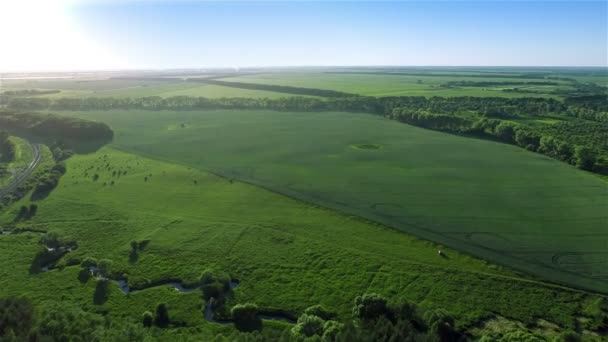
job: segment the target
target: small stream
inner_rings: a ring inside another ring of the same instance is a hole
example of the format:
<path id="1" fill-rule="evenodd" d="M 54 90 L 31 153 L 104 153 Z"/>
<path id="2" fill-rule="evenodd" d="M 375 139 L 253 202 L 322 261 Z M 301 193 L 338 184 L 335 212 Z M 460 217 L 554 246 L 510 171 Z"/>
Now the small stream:
<path id="1" fill-rule="evenodd" d="M 119 287 L 124 294 L 128 294 L 157 287 L 166 286 L 174 288 L 177 292 L 184 293 L 188 293 L 200 289 L 200 286 L 192 287 L 185 287 L 181 282 L 168 282 L 140 289 L 133 289 L 129 287 L 127 280 L 121 279 L 116 281 Z M 232 320 L 218 320 L 214 318 L 214 305 L 215 299 L 211 297 L 205 304 L 204 316 L 207 321 L 218 324 L 233 324 Z M 294 324 L 297 322 L 292 318 L 282 314 L 276 314 L 264 313 L 257 316 L 263 320 L 271 320 L 284 322 Z M 238 287 L 239 281 L 233 279 L 230 283 L 231 291 Z M 90 269 L 93 275 L 97 269 L 93 267 Z"/>

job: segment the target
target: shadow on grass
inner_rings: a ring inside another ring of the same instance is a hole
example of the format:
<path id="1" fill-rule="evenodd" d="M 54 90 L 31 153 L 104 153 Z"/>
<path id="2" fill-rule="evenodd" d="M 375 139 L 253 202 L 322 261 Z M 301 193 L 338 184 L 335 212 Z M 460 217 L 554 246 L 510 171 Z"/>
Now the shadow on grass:
<path id="1" fill-rule="evenodd" d="M 30 274 L 36 274 L 41 273 L 47 271 L 49 267 L 61 258 L 64 254 L 64 252 L 43 250 L 38 252 L 34 258 L 31 264 L 29 271 Z"/>
<path id="2" fill-rule="evenodd" d="M 95 305 L 100 305 L 104 304 L 107 300 L 109 296 L 109 281 L 106 279 L 101 279 L 97 281 L 97 283 L 94 294 L 93 301 Z"/>
<path id="3" fill-rule="evenodd" d="M 88 282 L 91 277 L 91 274 L 89 270 L 87 269 L 81 269 L 78 274 L 78 280 L 83 284 Z"/>

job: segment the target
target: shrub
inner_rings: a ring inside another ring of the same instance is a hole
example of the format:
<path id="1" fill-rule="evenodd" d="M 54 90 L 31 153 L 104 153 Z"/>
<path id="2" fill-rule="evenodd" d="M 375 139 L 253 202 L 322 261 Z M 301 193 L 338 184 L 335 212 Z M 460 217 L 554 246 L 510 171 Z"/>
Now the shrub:
<path id="1" fill-rule="evenodd" d="M 430 333 L 438 337 L 442 341 L 448 341 L 455 340 L 456 336 L 455 329 L 454 331 L 455 321 L 454 319 L 446 310 L 440 309 L 428 312 L 425 316 L 425 320 L 428 322 Z"/>
<path id="2" fill-rule="evenodd" d="M 298 318 L 298 322 L 292 329 L 292 334 L 297 337 L 311 337 L 316 335 L 320 336 L 324 334 L 324 329 L 325 321 L 319 317 L 313 315 L 303 314 Z"/>
<path id="3" fill-rule="evenodd" d="M 231 310 L 231 314 L 235 325 L 239 330 L 244 331 L 250 331 L 258 329 L 261 325 L 261 321 L 258 316 L 258 306 L 254 304 L 250 303 L 244 304 L 238 304 L 234 306 Z"/>
<path id="4" fill-rule="evenodd" d="M 387 304 L 387 300 L 383 297 L 375 293 L 371 293 L 356 297 L 355 304 L 353 308 L 353 316 L 358 319 L 366 321 L 367 320 L 372 320 L 391 313 Z"/>
<path id="5" fill-rule="evenodd" d="M 201 288 L 206 299 L 213 297 L 217 298 L 222 296 L 230 290 L 230 286 L 231 278 L 226 272 L 213 270 L 208 269 L 201 274 L 200 279 Z"/>
<path id="6" fill-rule="evenodd" d="M 42 236 L 39 242 L 49 248 L 56 248 L 60 247 L 62 243 L 61 239 L 57 233 L 53 232 L 48 232 Z"/>
<path id="7" fill-rule="evenodd" d="M 97 270 L 99 275 L 104 278 L 109 278 L 111 275 L 113 263 L 111 260 L 105 259 L 103 259 L 98 262 L 97 266 Z"/>
<path id="8" fill-rule="evenodd" d="M 149 311 L 145 311 L 142 316 L 142 322 L 144 327 L 151 327 L 154 321 L 154 319 L 153 314 Z"/>

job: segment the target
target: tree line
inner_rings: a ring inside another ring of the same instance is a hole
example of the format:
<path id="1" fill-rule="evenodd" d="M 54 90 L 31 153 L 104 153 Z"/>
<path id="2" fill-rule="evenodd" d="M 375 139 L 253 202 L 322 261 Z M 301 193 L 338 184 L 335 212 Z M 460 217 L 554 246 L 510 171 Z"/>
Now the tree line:
<path id="1" fill-rule="evenodd" d="M 9 139 L 9 134 L 5 131 L 0 131 L 0 162 L 4 162 L 8 163 L 14 160 L 16 153 L 16 147 L 13 141 Z"/>
<path id="2" fill-rule="evenodd" d="M 357 95 L 338 91 L 322 89 L 287 86 L 268 84 L 262 84 L 242 82 L 224 81 L 217 80 L 210 78 L 189 78 L 188 82 L 198 82 L 220 86 L 232 87 L 237 88 L 268 91 L 278 92 L 299 95 L 304 95 L 326 97 L 332 98 L 341 97 L 348 97 L 359 96 Z"/>
<path id="3" fill-rule="evenodd" d="M 106 140 L 111 140 L 113 136 L 113 132 L 110 127 L 103 123 L 91 121 L 51 114 L 31 113 L 19 113 L 9 110 L 2 110 L 0 113 L 0 126 L 7 130 L 12 131 L 24 132 L 53 140 L 68 140 L 83 141 Z"/>

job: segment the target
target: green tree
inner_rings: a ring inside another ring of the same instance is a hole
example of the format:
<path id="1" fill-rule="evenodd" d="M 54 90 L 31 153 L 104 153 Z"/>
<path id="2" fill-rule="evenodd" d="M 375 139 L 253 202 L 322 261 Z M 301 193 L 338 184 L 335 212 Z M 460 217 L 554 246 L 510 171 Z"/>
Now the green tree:
<path id="1" fill-rule="evenodd" d="M 154 318 L 153 314 L 149 311 L 145 311 L 142 316 L 142 322 L 144 327 L 151 327 L 154 322 Z"/>
<path id="2" fill-rule="evenodd" d="M 352 311 L 354 317 L 364 321 L 368 320 L 372 320 L 380 317 L 389 313 L 389 310 L 386 299 L 378 294 L 371 293 L 369 294 L 365 294 L 361 296 L 356 297 L 354 306 Z"/>
<path id="3" fill-rule="evenodd" d="M 244 331 L 251 331 L 259 329 L 261 326 L 261 321 L 258 316 L 258 312 L 259 310 L 257 305 L 250 303 L 244 304 L 238 304 L 234 306 L 231 310 L 231 314 L 235 325 L 239 330 Z"/>
<path id="4" fill-rule="evenodd" d="M 588 147 L 584 146 L 580 146 L 576 145 L 574 151 L 574 157 L 576 166 L 582 169 L 586 170 L 590 170 L 593 168 L 595 161 L 595 156 L 593 151 Z"/>

